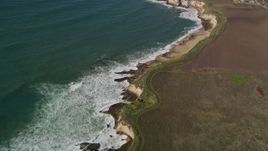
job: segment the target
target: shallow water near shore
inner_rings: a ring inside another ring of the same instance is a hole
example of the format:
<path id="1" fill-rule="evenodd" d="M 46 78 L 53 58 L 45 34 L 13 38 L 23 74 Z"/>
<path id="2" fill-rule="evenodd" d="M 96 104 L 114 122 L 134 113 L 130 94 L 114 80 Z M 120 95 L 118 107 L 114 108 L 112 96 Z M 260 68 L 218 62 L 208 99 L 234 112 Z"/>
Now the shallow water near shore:
<path id="1" fill-rule="evenodd" d="M 78 150 L 77 144 L 85 141 L 101 143 L 101 148 L 119 148 L 124 142 L 125 136 L 120 136 L 112 129 L 114 122 L 111 116 L 99 112 L 105 110 L 111 105 L 122 101 L 120 94 L 122 89 L 127 83 L 117 83 L 113 80 L 119 76 L 113 72 L 134 68 L 137 63 L 150 60 L 159 54 L 168 50 L 169 44 L 190 31 L 197 25 L 194 21 L 185 18 L 192 14 L 176 9 L 168 9 L 160 5 L 141 0 L 131 0 L 127 1 L 117 0 L 100 1 L 96 0 L 87 1 L 83 0 L 76 1 L 62 0 L 55 2 L 51 0 L 39 1 L 28 1 L 2 0 L 0 4 L 0 16 L 1 20 L 0 29 L 0 84 L 0 150 L 40 150 L 44 151 L 49 150 Z"/>

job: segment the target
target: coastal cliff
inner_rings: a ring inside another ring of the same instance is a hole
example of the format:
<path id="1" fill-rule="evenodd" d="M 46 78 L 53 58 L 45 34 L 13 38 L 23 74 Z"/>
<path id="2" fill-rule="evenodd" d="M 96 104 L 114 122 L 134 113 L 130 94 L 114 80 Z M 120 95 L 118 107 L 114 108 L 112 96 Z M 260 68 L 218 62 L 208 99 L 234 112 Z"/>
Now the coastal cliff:
<path id="1" fill-rule="evenodd" d="M 144 63 L 140 63 L 135 67 L 138 69 L 132 69 L 128 71 L 125 71 L 117 72 L 117 74 L 126 75 L 128 76 L 114 80 L 118 82 L 127 81 L 131 84 L 122 92 L 123 98 L 125 100 L 131 101 L 139 99 L 142 93 L 142 88 L 139 87 L 132 83 L 141 76 L 148 68 L 154 64 L 161 63 L 165 60 L 165 61 L 169 60 L 173 58 L 177 58 L 182 55 L 186 53 L 190 50 L 188 46 L 184 52 L 184 50 L 183 46 L 188 45 L 188 41 L 196 41 L 191 39 L 199 39 L 195 37 L 200 37 L 200 34 L 201 35 L 205 37 L 209 36 L 211 31 L 215 28 L 217 24 L 217 20 L 215 15 L 206 13 L 204 7 L 205 3 L 201 0 L 157 0 L 158 2 L 162 2 L 170 6 L 181 8 L 191 8 L 197 11 L 197 16 L 200 20 L 202 25 L 201 25 L 200 29 L 194 32 L 183 38 L 183 39 L 176 42 L 169 51 L 156 57 L 156 59 Z M 177 46 L 175 45 L 180 45 L 181 47 Z M 195 44 L 190 44 L 191 45 L 195 46 L 193 45 Z"/>
<path id="2" fill-rule="evenodd" d="M 200 49 L 200 43 L 201 47 L 213 41 L 222 31 L 226 22 L 225 18 L 219 10 L 211 11 L 212 9 L 205 7 L 205 3 L 200 0 L 159 0 L 156 2 L 160 2 L 175 7 L 194 8 L 197 12 L 198 17 L 202 22 L 202 27 L 189 35 L 173 44 L 169 50 L 169 51 L 164 54 L 160 55 L 154 60 L 148 63 L 143 63 L 146 68 L 142 68 L 142 71 L 137 65 L 137 70 L 124 71 L 120 73 L 132 74 L 133 79 L 129 80 L 131 87 L 126 89 L 124 94 L 125 98 L 136 98 L 134 99 L 130 99 L 131 102 L 129 106 L 131 107 L 131 112 L 135 112 L 136 114 L 134 118 L 138 118 L 136 116 L 149 110 L 158 103 L 156 96 L 151 96 L 157 93 L 154 88 L 154 90 L 150 89 L 152 85 L 148 86 L 151 83 L 152 77 L 158 73 L 154 73 L 150 78 L 150 74 L 148 74 L 148 69 L 151 74 L 155 64 L 162 64 L 173 59 L 180 60 L 183 56 L 187 54 L 193 50 Z M 131 123 L 128 127 L 134 127 L 132 130 L 134 130 L 133 140 L 134 142 L 130 145 L 131 149 L 127 149 L 133 151 L 141 150 L 142 147 L 139 146 L 143 140 L 138 140 L 138 142 L 134 141 L 138 139 L 143 139 L 139 134 L 139 130 L 135 131 L 135 126 Z M 159 87 L 164 88 L 161 86 L 165 85 L 165 81 L 167 77 L 163 78 L 161 77 L 154 82 L 158 83 Z M 144 126 L 153 125 L 147 129 L 155 128 L 155 125 L 151 124 L 153 120 L 148 123 L 145 119 L 144 121 L 140 123 L 145 123 Z M 157 146 L 156 141 L 160 140 L 152 141 L 154 139 L 149 139 L 153 137 L 147 137 L 151 142 L 148 146 Z M 167 93 L 170 94 L 166 87 L 158 92 L 163 92 L 163 96 L 166 96 Z M 265 96 L 264 95 L 263 91 L 258 87 L 255 88 L 261 96 Z M 177 103 L 174 101 L 176 103 L 172 103 L 170 108 L 164 113 L 169 112 L 173 105 Z M 178 91 L 176 91 L 174 97 L 171 97 L 171 102 L 177 95 Z M 161 150 L 162 144 L 156 147 L 156 149 Z M 147 132 L 148 136 L 152 135 L 152 131 Z M 165 121 L 170 121 L 166 116 L 161 116 L 168 119 Z M 166 125 L 163 121 L 164 129 Z M 172 130 L 167 129 L 167 133 Z M 131 91 L 132 89 L 137 90 L 139 91 Z M 157 138 L 159 135 L 153 135 Z M 161 123 L 162 119 L 157 122 Z M 190 91 L 190 95 L 192 95 L 192 91 Z M 178 80 L 181 81 L 188 81 L 186 80 Z M 156 121 L 160 116 L 157 116 Z M 162 138 L 167 139 L 167 136 Z M 137 97 L 130 97 L 134 95 Z M 169 142 L 173 141 L 171 138 Z M 176 70 L 178 64 L 176 64 Z M 169 83 L 172 83 L 174 79 Z M 184 115 L 182 119 L 185 119 Z M 173 136 L 174 131 L 172 131 Z M 173 127 L 177 127 L 177 125 Z M 181 104 L 177 105 L 180 106 Z"/>
<path id="3" fill-rule="evenodd" d="M 186 8 L 191 7 L 200 7 L 202 3 L 202 1 L 200 0 L 159 0 L 162 1 L 166 1 L 167 4 L 175 6 L 186 7 Z"/>
<path id="4" fill-rule="evenodd" d="M 187 8 L 191 9 L 196 10 L 196 14 L 201 24 L 194 30 L 172 44 L 169 50 L 165 53 L 158 56 L 153 60 L 144 63 L 140 63 L 135 67 L 138 69 L 133 69 L 126 71 L 117 72 L 117 74 L 124 75 L 128 76 L 114 80 L 118 82 L 128 81 L 129 86 L 124 89 L 122 93 L 124 99 L 130 102 L 130 104 L 119 107 L 114 106 L 110 108 L 110 113 L 115 117 L 120 117 L 120 121 L 118 118 L 115 118 L 115 128 L 119 134 L 123 134 L 128 136 L 128 147 L 132 149 L 118 149 L 121 150 L 137 150 L 139 143 L 137 143 L 139 136 L 136 136 L 138 132 L 134 126 L 133 128 L 133 122 L 129 122 L 128 116 L 123 114 L 135 114 L 131 117 L 134 117 L 141 112 L 151 107 L 156 103 L 148 98 L 149 94 L 146 94 L 146 88 L 145 84 L 147 71 L 157 64 L 162 64 L 170 60 L 177 59 L 179 60 L 180 58 L 189 52 L 201 41 L 209 37 L 211 33 L 217 25 L 217 19 L 215 15 L 206 13 L 205 7 L 205 3 L 201 0 L 157 0 L 156 2 L 164 3 L 175 8 Z M 119 128 L 123 126 L 123 129 Z M 115 111 L 121 111 L 119 112 Z"/>
<path id="5" fill-rule="evenodd" d="M 167 53 L 161 54 L 154 59 L 146 62 L 137 64 L 136 69 L 131 69 L 126 71 L 116 72 L 116 74 L 127 75 L 120 78 L 114 79 L 114 81 L 119 82 L 127 81 L 128 85 L 121 94 L 122 95 L 122 99 L 127 101 L 130 103 L 121 103 L 110 106 L 109 110 L 102 113 L 106 113 L 112 115 L 115 121 L 114 129 L 116 130 L 118 134 L 127 136 L 126 143 L 119 149 L 110 148 L 106 150 L 113 151 L 128 151 L 136 148 L 131 146 L 139 145 L 137 138 L 137 129 L 133 125 L 133 120 L 131 123 L 129 119 L 129 114 L 133 114 L 131 118 L 135 118 L 138 114 L 146 109 L 150 108 L 156 102 L 150 102 L 148 99 L 144 98 L 145 81 L 141 80 L 142 82 L 139 81 L 146 71 L 150 70 L 152 66 L 166 62 L 173 59 L 179 59 L 186 54 L 191 50 L 201 41 L 207 38 L 216 26 L 217 22 L 216 16 L 212 14 L 207 14 L 205 8 L 204 9 L 205 3 L 201 0 L 155 0 L 155 2 L 159 2 L 164 3 L 175 8 L 184 9 L 192 9 L 195 14 L 199 18 L 195 20 L 198 22 L 201 21 L 201 25 L 194 30 L 188 33 L 178 40 L 173 42 Z M 93 144 L 85 142 L 80 144 L 80 149 L 87 151 L 93 150 L 86 148 Z M 99 151 L 99 148 L 95 149 Z M 136 113 L 129 113 L 134 112 Z"/>

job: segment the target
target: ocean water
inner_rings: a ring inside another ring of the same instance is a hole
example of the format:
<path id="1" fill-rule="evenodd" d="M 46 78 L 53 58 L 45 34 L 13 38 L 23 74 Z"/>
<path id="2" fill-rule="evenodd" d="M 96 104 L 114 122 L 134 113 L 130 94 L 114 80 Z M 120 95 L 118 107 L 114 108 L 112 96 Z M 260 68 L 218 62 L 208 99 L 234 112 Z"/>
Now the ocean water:
<path id="1" fill-rule="evenodd" d="M 119 148 L 125 141 L 126 136 L 117 135 L 112 128 L 114 124 L 113 118 L 109 115 L 99 113 L 115 103 L 122 102 L 120 94 L 122 89 L 127 86 L 126 82 L 118 83 L 113 80 L 118 77 L 114 72 L 135 68 L 136 63 L 147 61 L 164 52 L 168 51 L 170 44 L 191 31 L 199 25 L 193 11 L 189 10 L 168 8 L 162 5 L 143 0 L 56 0 L 0 0 L 0 151 L 70 151 L 79 150 L 77 144 L 86 141 L 100 143 L 102 149 L 114 147 Z M 109 129 L 106 124 L 112 125 Z"/>

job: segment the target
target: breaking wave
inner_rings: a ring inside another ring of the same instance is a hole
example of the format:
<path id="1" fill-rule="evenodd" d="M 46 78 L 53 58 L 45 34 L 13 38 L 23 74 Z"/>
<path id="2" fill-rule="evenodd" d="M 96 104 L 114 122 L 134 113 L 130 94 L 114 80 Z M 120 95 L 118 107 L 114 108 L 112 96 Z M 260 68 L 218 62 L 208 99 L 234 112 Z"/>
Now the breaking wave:
<path id="1" fill-rule="evenodd" d="M 105 111 L 112 105 L 123 101 L 120 94 L 123 88 L 127 86 L 127 82 L 118 83 L 113 80 L 121 76 L 114 73 L 123 70 L 135 69 L 137 64 L 146 62 L 154 59 L 159 55 L 169 51 L 174 44 L 187 36 L 201 28 L 201 22 L 197 17 L 196 10 L 184 9 L 182 13 L 178 17 L 190 19 L 196 22 L 196 26 L 193 28 L 186 28 L 178 39 L 162 48 L 156 48 L 152 49 L 146 53 L 129 55 L 128 58 L 128 63 L 125 64 L 114 61 L 108 61 L 110 65 L 96 67 L 94 71 L 78 80 L 65 85 L 46 83 L 34 86 L 38 93 L 42 95 L 42 101 L 37 105 L 37 109 L 34 115 L 33 121 L 22 131 L 16 136 L 11 139 L 9 143 L 9 148 L 0 148 L 2 150 L 15 151 L 19 150 L 24 151 L 28 150 L 35 151 L 43 151 L 60 150 L 71 151 L 78 150 L 77 144 L 85 141 L 99 143 L 101 144 L 101 149 L 110 148 L 118 148 L 125 143 L 126 136 L 116 134 L 116 132 L 113 128 L 114 124 L 114 119 L 110 115 L 101 113 L 100 111 Z"/>

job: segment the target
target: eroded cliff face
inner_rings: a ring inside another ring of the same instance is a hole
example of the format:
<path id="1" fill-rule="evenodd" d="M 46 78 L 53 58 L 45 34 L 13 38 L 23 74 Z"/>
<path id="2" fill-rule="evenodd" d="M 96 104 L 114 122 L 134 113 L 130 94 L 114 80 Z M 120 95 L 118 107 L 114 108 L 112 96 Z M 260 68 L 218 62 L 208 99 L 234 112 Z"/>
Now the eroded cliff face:
<path id="1" fill-rule="evenodd" d="M 202 1 L 201 3 L 201 0 L 160 0 L 162 1 L 166 1 L 168 5 L 169 4 L 175 6 L 190 7 L 201 7 L 196 5 L 201 5 Z"/>
<path id="2" fill-rule="evenodd" d="M 189 7 L 189 2 L 192 0 L 166 0 L 168 4 L 176 6 L 180 6 Z"/>

